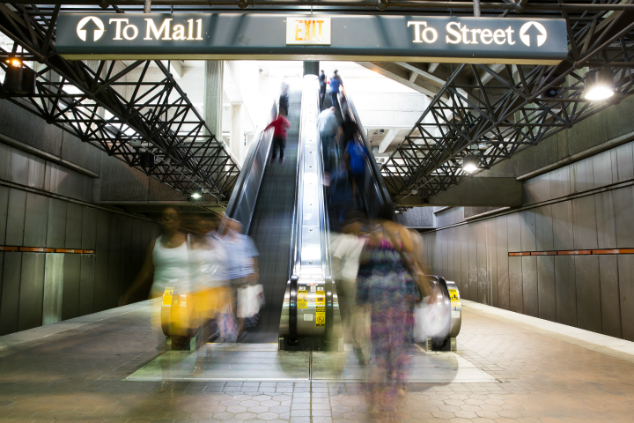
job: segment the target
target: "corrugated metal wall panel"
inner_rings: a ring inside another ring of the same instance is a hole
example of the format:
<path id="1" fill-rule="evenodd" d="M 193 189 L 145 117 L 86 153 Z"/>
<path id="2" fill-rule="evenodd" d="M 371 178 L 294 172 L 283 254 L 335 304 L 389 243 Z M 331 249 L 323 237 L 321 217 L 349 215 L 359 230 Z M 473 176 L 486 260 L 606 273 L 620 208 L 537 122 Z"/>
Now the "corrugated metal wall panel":
<path id="1" fill-rule="evenodd" d="M 45 185 L 46 162 L 44 159 L 31 155 L 30 155 L 29 159 L 29 163 L 27 181 L 27 185 L 34 188 L 38 189 L 43 190 Z"/>
<path id="2" fill-rule="evenodd" d="M 577 320 L 575 269 L 573 256 L 555 256 L 555 280 L 556 288 L 557 322 L 573 326 L 577 326 L 578 318 Z"/>
<path id="3" fill-rule="evenodd" d="M 11 168 L 10 177 L 10 181 L 19 184 L 24 185 L 28 185 L 28 176 L 29 154 L 21 151 L 14 148 L 10 148 L 11 156 L 10 162 Z"/>
<path id="4" fill-rule="evenodd" d="M 577 299 L 578 321 L 578 327 L 597 332 L 602 332 L 601 290 L 599 266 L 599 256 L 576 256 L 575 260 Z"/>
<path id="5" fill-rule="evenodd" d="M 570 200 L 565 202 L 557 203 L 552 205 L 553 230 L 554 242 L 554 250 L 569 250 L 574 248 L 572 224 L 572 209 Z"/>
<path id="6" fill-rule="evenodd" d="M 520 217 L 520 227 L 521 251 L 535 251 L 535 217 L 534 213 L 532 209 L 526 210 L 519 213 Z"/>
<path id="7" fill-rule="evenodd" d="M 616 256 L 599 256 L 599 265 L 601 289 L 601 305 L 602 327 L 602 333 L 611 336 L 618 337 L 622 337 L 621 322 L 621 316 L 619 290 L 618 265 Z"/>
<path id="8" fill-rule="evenodd" d="M 23 253 L 20 283 L 19 312 L 18 317 L 18 330 L 24 330 L 36 327 L 41 326 L 43 318 L 44 277 L 45 261 L 45 254 L 37 253 Z"/>
<path id="9" fill-rule="evenodd" d="M 95 249 L 96 243 L 96 230 L 97 232 L 96 223 L 96 214 L 97 210 L 91 207 L 83 207 L 82 232 L 81 249 Z"/>
<path id="10" fill-rule="evenodd" d="M 80 229 L 83 225 L 83 206 L 73 203 L 68 203 L 67 210 L 67 218 L 64 248 L 81 249 L 82 247 L 82 230 Z"/>
<path id="11" fill-rule="evenodd" d="M 539 317 L 538 292 L 537 267 L 536 258 L 538 258 L 534 256 L 528 256 L 524 257 L 521 257 L 522 265 L 521 263 L 522 275 L 522 289 L 523 313 L 529 315 L 536 317 Z"/>
<path id="12" fill-rule="evenodd" d="M 538 291 L 539 313 L 539 317 L 545 319 L 552 321 L 557 321 L 556 300 L 555 277 L 555 257 L 551 256 L 537 256 L 536 258 Z"/>
<path id="13" fill-rule="evenodd" d="M 616 248 L 634 248 L 634 186 L 629 186 L 612 191 L 612 196 L 614 204 L 616 231 Z"/>
<path id="14" fill-rule="evenodd" d="M 113 214 L 111 217 L 110 234 L 108 246 L 108 280 L 111 281 L 112 286 L 109 290 L 110 300 L 108 301 L 112 304 L 118 304 L 119 296 L 123 293 L 122 290 L 125 289 L 121 276 L 121 262 L 122 250 L 121 235 L 122 231 L 121 224 L 123 217 L 119 215 Z"/>
<path id="15" fill-rule="evenodd" d="M 508 257 L 509 267 L 509 309 L 514 312 L 523 313 L 522 280 L 522 263 L 521 261 L 522 257 Z"/>
<path id="16" fill-rule="evenodd" d="M 508 225 L 508 252 L 516 252 L 521 251 L 521 232 L 520 213 L 513 213 L 506 216 Z"/>
<path id="17" fill-rule="evenodd" d="M 26 209 L 26 192 L 16 189 L 11 188 L 9 194 L 8 211 L 6 229 L 5 242 L 7 245 L 18 246 L 22 246 L 24 237 L 24 228 Z"/>
<path id="18" fill-rule="evenodd" d="M 592 196 L 587 196 L 572 200 L 573 218 L 573 227 L 574 249 L 594 249 L 598 248 L 597 235 L 595 200 Z"/>
<path id="19" fill-rule="evenodd" d="M 490 296 L 487 284 L 487 225 L 486 221 L 481 221 L 473 224 L 476 244 L 476 260 L 477 282 L 477 301 L 484 304 L 490 304 Z"/>
<path id="20" fill-rule="evenodd" d="M 42 325 L 52 324 L 62 320 L 63 283 L 64 275 L 64 262 L 65 254 L 49 253 L 45 255 L 45 270 Z"/>
<path id="21" fill-rule="evenodd" d="M 46 246 L 53 248 L 63 248 L 65 245 L 68 202 L 52 198 L 49 201 L 49 208 L 47 226 L 47 235 Z"/>
<path id="22" fill-rule="evenodd" d="M 96 241 L 95 270 L 94 305 L 95 311 L 100 311 L 115 306 L 116 304 L 111 303 L 108 293 L 109 288 L 108 269 L 108 261 L 109 249 L 108 245 L 110 229 L 110 214 L 102 210 L 98 210 L 96 217 L 97 224 Z"/>
<path id="23" fill-rule="evenodd" d="M 478 275 L 477 266 L 477 246 L 476 235 L 474 229 L 474 225 L 470 224 L 466 226 L 468 241 L 468 260 L 469 278 L 467 292 L 468 293 L 467 298 L 474 301 L 477 301 L 477 279 Z"/>
<path id="24" fill-rule="evenodd" d="M 497 302 L 498 306 L 505 309 L 509 309 L 510 305 L 510 295 L 508 255 L 508 233 L 506 216 L 496 217 L 497 259 Z"/>
<path id="25" fill-rule="evenodd" d="M 11 177 L 11 148 L 7 145 L 0 143 L 0 179 L 9 181 Z"/>
<path id="26" fill-rule="evenodd" d="M 628 143 L 617 147 L 614 149 L 616 157 L 617 177 L 617 181 L 619 182 L 627 180 L 634 178 L 634 170 L 633 147 L 632 143 Z"/>
<path id="27" fill-rule="evenodd" d="M 33 247 L 40 247 L 46 245 L 47 232 L 48 226 L 49 198 L 44 196 L 31 193 L 27 193 L 26 200 L 26 210 L 23 245 Z"/>
<path id="28" fill-rule="evenodd" d="M 85 254 L 81 254 L 80 276 L 79 297 L 79 311 L 80 315 L 90 314 L 90 313 L 94 312 L 93 302 L 94 304 L 94 284 L 95 280 L 94 275 L 94 262 L 95 256 L 92 254 L 89 255 Z"/>
<path id="29" fill-rule="evenodd" d="M 619 287 L 620 299 L 621 319 L 622 335 L 624 339 L 634 341 L 634 255 L 623 255 L 618 257 L 618 265 Z"/>
<path id="30" fill-rule="evenodd" d="M 21 273 L 22 265 L 22 257 L 23 253 L 13 252 L 8 253 L 4 253 L 2 294 L 0 298 L 0 335 L 8 334 L 18 330 L 18 317 Z"/>
<path id="31" fill-rule="evenodd" d="M 460 283 L 459 287 L 461 295 L 462 296 L 468 295 L 469 267 L 468 256 L 469 258 L 468 230 L 467 225 L 463 225 L 458 227 L 460 236 L 460 243 L 459 247 L 460 253 Z"/>
<path id="32" fill-rule="evenodd" d="M 593 170 L 594 174 L 594 187 L 602 187 L 613 183 L 613 173 L 611 156 L 610 151 L 606 151 L 592 157 Z"/>
<path id="33" fill-rule="evenodd" d="M 79 316 L 79 305 L 80 283 L 81 257 L 79 254 L 66 254 L 64 262 L 64 276 L 63 289 L 62 312 L 62 319 L 65 320 Z"/>
<path id="34" fill-rule="evenodd" d="M 485 222 L 487 225 L 487 238 L 486 242 L 487 246 L 487 284 L 489 300 L 489 305 L 497 305 L 497 257 L 498 259 L 497 250 L 497 229 L 495 219 L 490 219 Z"/>
<path id="35" fill-rule="evenodd" d="M 549 251 L 554 249 L 553 225 L 552 220 L 552 206 L 547 205 L 534 209 L 535 223 L 535 245 L 536 251 Z"/>
<path id="36" fill-rule="evenodd" d="M 597 225 L 597 234 L 598 248 L 613 248 L 617 246 L 616 237 L 616 232 L 614 206 L 612 198 L 612 192 L 608 191 L 594 195 Z"/>
<path id="37" fill-rule="evenodd" d="M 594 188 L 594 178 L 593 169 L 592 158 L 587 158 L 576 162 L 572 164 L 573 184 L 573 193 L 578 193 L 586 191 Z"/>
<path id="38" fill-rule="evenodd" d="M 551 172 L 551 198 L 559 198 L 564 197 L 571 194 L 572 190 L 571 175 L 571 170 L 570 166 L 565 166 Z"/>
<path id="39" fill-rule="evenodd" d="M 8 211 L 9 195 L 9 188 L 0 185 L 0 243 L 4 244 L 5 242 Z"/>
<path id="40" fill-rule="evenodd" d="M 552 198 L 551 189 L 551 173 L 547 173 L 528 180 L 523 184 L 523 193 L 524 191 L 523 204 L 528 205 L 543 202 Z"/>

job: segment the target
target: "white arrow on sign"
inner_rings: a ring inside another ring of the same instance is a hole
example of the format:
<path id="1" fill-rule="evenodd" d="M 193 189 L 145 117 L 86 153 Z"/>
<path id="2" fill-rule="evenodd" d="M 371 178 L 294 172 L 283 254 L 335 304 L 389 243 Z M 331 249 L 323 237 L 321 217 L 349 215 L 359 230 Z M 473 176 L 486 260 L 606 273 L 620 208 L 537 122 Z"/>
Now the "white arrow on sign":
<path id="1" fill-rule="evenodd" d="M 536 35 L 537 45 L 538 47 L 542 46 L 545 42 L 547 38 L 547 32 L 545 28 L 541 23 L 534 21 L 529 21 L 523 25 L 520 29 L 519 35 L 522 42 L 527 46 L 531 47 L 531 38 Z"/>
<path id="2" fill-rule="evenodd" d="M 93 32 L 93 41 L 99 40 L 105 32 L 105 28 L 103 22 L 99 18 L 92 16 L 88 16 L 80 20 L 77 26 L 77 35 L 82 41 L 86 41 L 87 37 L 87 30 L 84 28 L 88 22 L 92 21 L 96 27 Z"/>

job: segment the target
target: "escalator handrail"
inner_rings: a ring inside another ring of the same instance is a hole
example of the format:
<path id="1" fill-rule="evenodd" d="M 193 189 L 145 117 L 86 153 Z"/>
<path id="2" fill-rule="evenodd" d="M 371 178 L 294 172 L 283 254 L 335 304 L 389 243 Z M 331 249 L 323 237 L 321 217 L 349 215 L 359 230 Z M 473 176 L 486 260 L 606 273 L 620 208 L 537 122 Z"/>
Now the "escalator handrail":
<path id="1" fill-rule="evenodd" d="M 235 216 L 238 206 L 246 194 L 247 184 L 249 180 L 248 176 L 255 170 L 253 165 L 258 155 L 257 154 L 260 148 L 267 148 L 265 164 L 268 162 L 268 158 L 272 144 L 272 133 L 268 133 L 261 129 L 257 135 L 257 142 L 252 143 L 247 154 L 247 159 L 244 163 L 241 171 L 225 211 L 225 215 L 230 218 L 235 218 Z M 256 198 L 254 200 L 253 207 L 250 211 L 248 221 L 244 222 L 239 222 L 243 225 L 244 231 L 248 235 L 255 210 L 255 207 L 264 175 L 265 170 L 264 166 L 261 170 L 262 174 L 259 179 Z M 277 105 L 274 101 L 271 114 L 275 115 L 277 111 Z"/>
<path id="2" fill-rule="evenodd" d="M 372 174 L 372 180 L 378 184 L 379 188 L 378 192 L 379 192 L 383 203 L 392 206 L 392 200 L 373 153 L 371 145 L 366 137 L 364 128 L 361 122 L 353 102 L 345 93 L 339 92 L 338 99 L 341 112 L 346 109 L 350 112 L 350 116 L 359 128 L 359 133 L 366 148 L 371 157 L 369 161 L 370 167 Z"/>

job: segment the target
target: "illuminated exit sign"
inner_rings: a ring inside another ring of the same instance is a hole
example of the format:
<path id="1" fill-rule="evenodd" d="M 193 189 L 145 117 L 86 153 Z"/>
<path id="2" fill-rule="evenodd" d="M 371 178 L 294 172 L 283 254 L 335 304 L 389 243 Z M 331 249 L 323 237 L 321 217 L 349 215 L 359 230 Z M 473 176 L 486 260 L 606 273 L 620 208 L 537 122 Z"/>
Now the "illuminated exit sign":
<path id="1" fill-rule="evenodd" d="M 331 45 L 331 18 L 307 16 L 305 17 L 288 17 L 286 28 L 286 45 Z"/>

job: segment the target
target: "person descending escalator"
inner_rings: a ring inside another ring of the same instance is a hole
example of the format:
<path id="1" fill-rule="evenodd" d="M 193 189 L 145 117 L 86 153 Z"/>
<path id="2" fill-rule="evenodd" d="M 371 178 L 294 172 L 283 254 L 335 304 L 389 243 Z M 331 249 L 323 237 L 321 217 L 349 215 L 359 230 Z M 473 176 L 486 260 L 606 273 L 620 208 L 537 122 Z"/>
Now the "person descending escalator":
<path id="1" fill-rule="evenodd" d="M 352 183 L 353 197 L 352 202 L 357 208 L 362 209 L 365 203 L 364 202 L 366 191 L 366 160 L 369 159 L 369 152 L 363 143 L 360 139 L 358 127 L 354 122 L 348 121 L 344 129 L 344 139 L 346 144 L 344 156 L 347 166 L 349 177 Z"/>
<path id="2" fill-rule="evenodd" d="M 263 130 L 265 131 L 271 128 L 274 128 L 273 139 L 273 149 L 271 161 L 272 165 L 277 156 L 277 152 L 279 149 L 280 159 L 280 164 L 284 164 L 284 151 L 286 143 L 287 135 L 287 131 L 290 126 L 289 122 L 284 115 L 286 115 L 284 111 L 280 109 L 280 114 Z"/>
<path id="3" fill-rule="evenodd" d="M 339 75 L 337 70 L 334 70 L 334 73 L 330 80 L 329 85 L 330 83 L 330 89 L 332 104 L 333 107 L 339 108 L 338 93 L 340 92 L 340 88 L 344 86 L 343 85 L 341 78 Z"/>
<path id="4" fill-rule="evenodd" d="M 288 96 L 289 86 L 286 82 L 283 82 L 281 88 L 281 93 L 279 99 L 279 104 L 278 111 L 279 109 L 279 114 L 283 114 L 284 116 L 288 116 L 289 106 L 289 100 Z"/>
<path id="5" fill-rule="evenodd" d="M 326 80 L 327 78 L 325 74 L 324 70 L 321 70 L 319 77 L 320 92 L 319 96 L 320 102 L 319 101 L 320 109 L 323 107 L 326 91 L 326 84 L 327 86 Z"/>
<path id="6" fill-rule="evenodd" d="M 326 185 L 328 185 L 329 176 L 331 171 L 336 154 L 335 139 L 340 130 L 340 126 L 337 120 L 335 107 L 327 108 L 319 114 L 317 121 L 317 125 L 320 135 L 325 176 Z"/>

